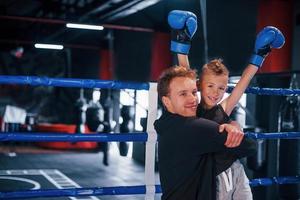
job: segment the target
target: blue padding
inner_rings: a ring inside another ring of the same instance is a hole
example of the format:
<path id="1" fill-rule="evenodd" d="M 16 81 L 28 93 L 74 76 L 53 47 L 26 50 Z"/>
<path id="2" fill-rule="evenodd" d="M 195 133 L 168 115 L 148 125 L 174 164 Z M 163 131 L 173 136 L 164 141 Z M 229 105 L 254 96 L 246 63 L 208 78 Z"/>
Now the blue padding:
<path id="1" fill-rule="evenodd" d="M 300 93 L 300 89 L 291 89 L 273 88 L 262 88 L 254 87 L 250 87 L 246 89 L 245 93 L 248 93 L 260 95 L 269 95 L 286 96 L 292 96 L 299 95 Z M 229 86 L 227 90 L 227 92 L 231 93 L 234 87 L 230 86 Z"/>
<path id="2" fill-rule="evenodd" d="M 139 132 L 135 133 L 117 133 L 111 134 L 107 133 L 95 134 L 82 134 L 80 133 L 76 134 L 54 133 L 37 133 L 39 132 L 31 133 L 22 133 L 16 132 L 8 133 L 2 132 L 4 133 L 0 133 L 0 141 L 29 141 L 40 142 L 42 141 L 47 142 L 45 141 L 52 142 L 62 142 L 64 141 L 69 142 L 94 141 L 99 142 L 118 141 L 122 142 L 129 141 L 138 141 L 143 142 L 147 141 L 148 135 L 147 137 L 147 133 L 143 132 L 143 133 Z"/>
<path id="3" fill-rule="evenodd" d="M 129 82 L 109 81 L 101 80 L 85 79 L 63 78 L 50 78 L 46 77 L 28 76 L 10 76 L 0 75 L 0 83 L 5 84 L 21 84 L 37 86 L 44 86 L 67 87 L 90 88 L 101 88 L 122 89 L 126 89 L 145 90 L 149 90 L 149 83 L 139 83 Z"/>

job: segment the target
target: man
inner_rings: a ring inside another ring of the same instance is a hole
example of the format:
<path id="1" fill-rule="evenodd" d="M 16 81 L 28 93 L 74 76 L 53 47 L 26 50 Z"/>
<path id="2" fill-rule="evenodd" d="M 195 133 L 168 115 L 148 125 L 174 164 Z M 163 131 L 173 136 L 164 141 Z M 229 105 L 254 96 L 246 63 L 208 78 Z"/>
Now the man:
<path id="1" fill-rule="evenodd" d="M 163 193 L 162 200 L 208 200 L 216 198 L 215 178 L 216 178 L 214 158 L 213 156 L 214 152 L 225 151 L 235 153 L 239 158 L 256 152 L 256 145 L 248 144 L 254 141 L 243 139 L 243 133 L 234 126 L 227 124 L 219 125 L 212 121 L 196 117 L 196 112 L 198 104 L 197 88 L 196 83 L 196 74 L 193 70 L 182 67 L 174 67 L 166 70 L 161 76 L 158 82 L 158 95 L 165 108 L 163 115 L 155 122 L 155 128 L 159 136 L 158 148 L 159 166 L 161 184 Z M 222 133 L 223 129 L 227 131 Z"/>

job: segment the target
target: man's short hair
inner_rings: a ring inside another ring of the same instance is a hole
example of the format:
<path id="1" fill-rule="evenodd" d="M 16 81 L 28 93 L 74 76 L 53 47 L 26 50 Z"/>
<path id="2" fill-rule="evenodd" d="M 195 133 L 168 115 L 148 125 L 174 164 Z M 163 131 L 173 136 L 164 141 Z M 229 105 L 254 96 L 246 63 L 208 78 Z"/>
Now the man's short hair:
<path id="1" fill-rule="evenodd" d="M 181 77 L 186 77 L 195 80 L 197 79 L 197 75 L 196 70 L 194 70 L 180 66 L 174 66 L 163 71 L 161 75 L 158 80 L 157 90 L 160 101 L 161 100 L 163 96 L 167 96 L 169 92 L 169 87 L 171 82 L 174 78 Z"/>

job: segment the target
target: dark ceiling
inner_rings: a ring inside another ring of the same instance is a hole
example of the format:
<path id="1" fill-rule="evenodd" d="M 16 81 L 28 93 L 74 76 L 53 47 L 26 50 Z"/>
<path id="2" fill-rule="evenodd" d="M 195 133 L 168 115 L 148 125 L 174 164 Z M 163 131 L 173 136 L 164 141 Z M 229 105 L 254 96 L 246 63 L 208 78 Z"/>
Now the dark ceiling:
<path id="1" fill-rule="evenodd" d="M 0 2 L 0 24 L 2 24 L 0 40 L 0 44 L 2 48 L 18 45 L 31 45 L 36 42 L 51 43 L 61 43 L 68 47 L 89 48 L 97 48 L 100 41 L 108 35 L 106 30 L 119 29 L 123 30 L 131 29 L 143 31 L 167 31 L 166 17 L 169 10 L 178 7 L 185 9 L 193 9 L 194 5 L 200 1 L 192 0 L 187 1 L 175 0 L 20 0 L 4 0 Z M 92 31 L 69 29 L 65 27 L 66 22 L 81 23 L 98 25 L 102 25 L 106 28 L 103 32 L 96 31 Z"/>

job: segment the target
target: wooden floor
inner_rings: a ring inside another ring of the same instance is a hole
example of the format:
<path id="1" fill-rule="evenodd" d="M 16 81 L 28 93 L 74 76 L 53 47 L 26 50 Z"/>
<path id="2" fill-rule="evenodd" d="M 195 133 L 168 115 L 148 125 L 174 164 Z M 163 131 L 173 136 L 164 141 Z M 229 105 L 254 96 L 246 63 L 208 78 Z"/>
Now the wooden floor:
<path id="1" fill-rule="evenodd" d="M 9 145 L 0 143 L 0 190 L 2 191 L 31 189 L 35 186 L 44 189 L 52 189 L 72 187 L 103 187 L 126 186 L 144 185 L 144 166 L 128 157 L 121 157 L 116 150 L 115 145 L 110 145 L 109 160 L 109 166 L 103 166 L 102 161 L 103 156 L 102 152 L 61 151 L 55 151 L 47 149 L 43 149 L 29 145 Z M 120 199 L 127 200 L 144 200 L 144 195 L 121 195 L 117 196 L 103 196 L 79 198 L 73 198 L 69 197 L 63 198 L 34 198 L 39 200 L 46 199 L 57 199 L 61 200 L 66 199 L 90 199 L 97 200 L 97 199 L 106 200 Z M 156 174 L 156 184 L 159 184 L 158 174 Z M 160 195 L 156 195 L 155 200 L 160 199 Z"/>

